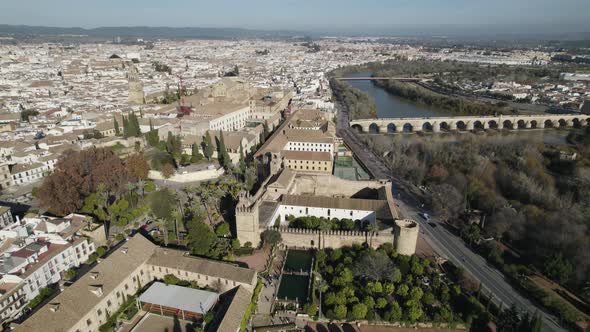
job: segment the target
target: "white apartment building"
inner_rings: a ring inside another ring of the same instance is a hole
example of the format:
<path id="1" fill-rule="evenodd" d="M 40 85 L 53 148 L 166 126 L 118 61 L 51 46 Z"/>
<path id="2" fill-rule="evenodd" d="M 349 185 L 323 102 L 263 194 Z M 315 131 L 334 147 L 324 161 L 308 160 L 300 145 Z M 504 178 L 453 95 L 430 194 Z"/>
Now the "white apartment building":
<path id="1" fill-rule="evenodd" d="M 20 164 L 14 165 L 11 171 L 12 175 L 12 181 L 11 185 L 15 185 L 16 186 L 30 183 L 42 179 L 46 173 L 51 172 L 52 168 L 51 169 L 43 163 L 34 163 L 30 164 Z"/>
<path id="2" fill-rule="evenodd" d="M 4 322 L 7 320 L 17 318 L 20 314 L 27 303 L 24 287 L 25 285 L 23 281 L 20 277 L 9 275 L 5 275 L 0 281 L 0 323 Z"/>
<path id="3" fill-rule="evenodd" d="M 10 207 L 6 206 L 0 206 L 0 229 L 1 229 L 5 227 L 14 223 L 14 220 L 11 211 Z"/>
<path id="4" fill-rule="evenodd" d="M 236 131 L 241 129 L 246 126 L 246 120 L 248 120 L 250 115 L 250 110 L 248 106 L 240 105 L 228 105 L 227 108 L 222 111 L 220 110 L 217 114 L 219 115 L 209 120 L 209 130 L 221 131 Z M 221 105 L 211 104 L 211 107 L 217 108 Z M 209 111 L 213 111 L 211 108 Z"/>
<path id="5" fill-rule="evenodd" d="M 0 273 L 21 277 L 25 284 L 24 290 L 27 303 L 39 294 L 39 290 L 60 281 L 63 272 L 71 268 L 76 267 L 87 261 L 90 255 L 95 251 L 94 244 L 88 241 L 84 237 L 80 237 L 71 242 L 63 240 L 55 239 L 48 240 L 39 238 L 35 241 L 18 250 L 13 252 L 0 263 Z"/>

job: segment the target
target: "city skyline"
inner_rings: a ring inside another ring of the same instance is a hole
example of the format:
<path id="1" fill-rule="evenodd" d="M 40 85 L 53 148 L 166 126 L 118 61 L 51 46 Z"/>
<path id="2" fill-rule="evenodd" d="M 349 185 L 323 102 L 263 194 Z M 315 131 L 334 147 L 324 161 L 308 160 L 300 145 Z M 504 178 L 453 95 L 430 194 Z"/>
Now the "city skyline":
<path id="1" fill-rule="evenodd" d="M 435 0 L 405 1 L 385 1 L 375 0 L 359 2 L 350 0 L 340 1 L 329 0 L 320 2 L 255 0 L 246 2 L 223 0 L 212 3 L 198 3 L 186 0 L 176 0 L 164 3 L 151 0 L 143 1 L 129 0 L 122 3 L 111 0 L 80 3 L 66 0 L 48 2 L 36 0 L 0 3 L 0 22 L 5 24 L 20 25 L 91 28 L 113 26 L 220 27 L 272 30 L 295 30 L 304 32 L 370 34 L 527 34 L 581 32 L 590 31 L 590 23 L 585 17 L 590 8 L 590 2 L 579 0 L 569 0 L 558 2 L 545 0 L 535 1 L 513 1 L 503 0 L 487 3 L 480 1 L 452 0 L 443 4 Z"/>

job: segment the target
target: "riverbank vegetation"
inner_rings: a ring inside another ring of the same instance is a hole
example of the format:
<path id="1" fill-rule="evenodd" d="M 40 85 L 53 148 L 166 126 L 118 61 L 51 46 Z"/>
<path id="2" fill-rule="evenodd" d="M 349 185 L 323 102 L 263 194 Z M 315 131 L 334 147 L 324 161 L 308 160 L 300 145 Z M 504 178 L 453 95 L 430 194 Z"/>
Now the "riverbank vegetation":
<path id="1" fill-rule="evenodd" d="M 349 120 L 360 119 L 377 118 L 377 111 L 374 99 L 367 93 L 354 88 L 344 81 L 332 80 L 330 82 L 332 90 L 338 102 L 348 108 L 349 112 Z"/>
<path id="2" fill-rule="evenodd" d="M 518 113 L 516 109 L 509 107 L 506 103 L 500 102 L 495 104 L 478 102 L 461 97 L 455 97 L 431 91 L 425 88 L 412 83 L 403 82 L 391 80 L 385 81 L 376 81 L 373 83 L 392 94 L 409 100 L 421 104 L 441 109 L 452 114 L 461 115 L 485 115 L 512 114 Z M 378 72 L 376 75 L 385 75 Z"/>
<path id="3" fill-rule="evenodd" d="M 569 287 L 588 300 L 590 295 L 587 290 L 590 282 L 590 220 L 587 216 L 590 212 L 590 152 L 589 146 L 590 129 L 583 128 L 570 136 L 579 143 L 576 147 L 563 146 L 559 148 L 536 143 L 523 138 L 509 138 L 498 136 L 459 135 L 451 140 L 414 137 L 410 140 L 399 137 L 362 136 L 367 145 L 380 155 L 387 153 L 386 161 L 394 173 L 418 185 L 424 185 L 424 198 L 432 210 L 460 231 L 467 242 L 479 247 L 486 257 L 502 267 L 504 271 L 518 280 L 537 271 Z M 501 242 L 485 242 L 480 239 L 490 237 Z M 481 226 L 469 226 L 474 222 Z"/>

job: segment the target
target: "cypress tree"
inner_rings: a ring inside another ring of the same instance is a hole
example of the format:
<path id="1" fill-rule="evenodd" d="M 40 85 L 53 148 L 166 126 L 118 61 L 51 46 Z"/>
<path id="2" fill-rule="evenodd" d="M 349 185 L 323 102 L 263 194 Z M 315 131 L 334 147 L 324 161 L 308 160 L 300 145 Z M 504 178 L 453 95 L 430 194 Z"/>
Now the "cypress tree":
<path id="1" fill-rule="evenodd" d="M 116 136 L 120 136 L 120 130 L 119 125 L 116 118 L 114 118 L 114 127 L 116 135 Z"/>
<path id="2" fill-rule="evenodd" d="M 122 116 L 123 126 L 123 135 L 125 138 L 129 137 L 129 123 L 128 119 L 124 116 Z"/>
<path id="3" fill-rule="evenodd" d="M 244 174 L 246 170 L 246 166 L 244 152 L 242 144 L 240 142 L 240 154 L 239 165 L 241 173 Z"/>
<path id="4" fill-rule="evenodd" d="M 134 117 L 134 115 L 131 111 L 128 115 L 127 121 L 128 123 L 128 129 L 127 133 L 129 137 L 136 137 L 137 134 L 133 119 Z"/>
<path id="5" fill-rule="evenodd" d="M 268 137 L 269 133 L 269 129 L 267 124 L 266 123 L 265 121 L 263 124 L 263 132 L 262 143 L 264 143 Z"/>
<path id="6" fill-rule="evenodd" d="M 199 152 L 198 146 L 197 144 L 193 144 L 192 147 L 191 159 L 191 163 L 197 163 L 203 159 L 203 155 Z"/>
<path id="7" fill-rule="evenodd" d="M 211 136 L 208 130 L 205 135 L 203 145 L 204 145 L 204 149 L 203 149 L 205 156 L 209 161 L 212 159 L 213 151 Z"/>
<path id="8" fill-rule="evenodd" d="M 220 129 L 219 134 L 218 155 L 218 160 L 219 158 L 221 164 L 226 168 L 230 166 L 231 164 L 231 159 L 228 154 L 224 141 L 224 138 L 223 133 Z"/>
<path id="9" fill-rule="evenodd" d="M 129 113 L 128 122 L 128 136 L 135 137 L 140 137 L 141 135 L 141 131 L 140 129 L 138 120 L 136 115 L 132 112 Z"/>

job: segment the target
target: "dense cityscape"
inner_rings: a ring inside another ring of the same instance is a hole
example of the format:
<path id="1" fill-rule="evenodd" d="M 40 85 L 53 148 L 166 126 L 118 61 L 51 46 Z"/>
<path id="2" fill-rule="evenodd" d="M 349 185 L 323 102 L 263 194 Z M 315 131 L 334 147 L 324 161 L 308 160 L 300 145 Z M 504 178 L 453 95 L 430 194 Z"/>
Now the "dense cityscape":
<path id="1" fill-rule="evenodd" d="M 0 25 L 0 322 L 4 331 L 331 331 L 381 332 L 422 331 L 590 331 L 590 37 L 479 38 L 374 34 L 328 34 L 217 28 L 106 28 L 90 29 Z"/>

